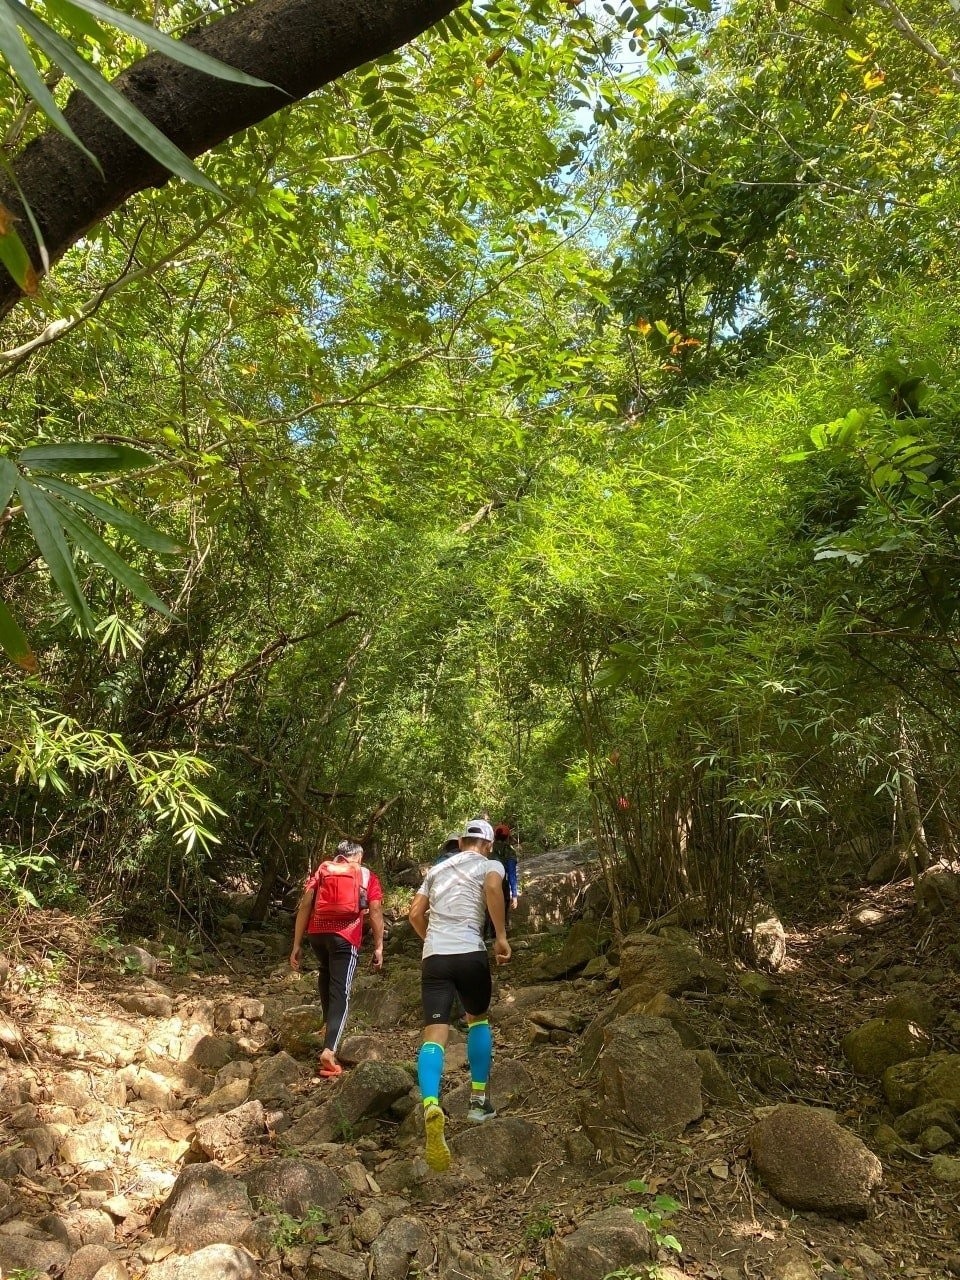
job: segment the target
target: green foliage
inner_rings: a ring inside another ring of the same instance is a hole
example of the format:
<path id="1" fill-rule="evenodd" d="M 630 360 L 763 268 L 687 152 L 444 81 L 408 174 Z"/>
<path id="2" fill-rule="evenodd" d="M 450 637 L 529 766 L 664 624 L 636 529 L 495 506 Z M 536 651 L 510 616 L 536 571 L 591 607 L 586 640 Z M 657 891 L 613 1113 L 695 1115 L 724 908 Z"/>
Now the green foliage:
<path id="1" fill-rule="evenodd" d="M 269 1215 L 273 1221 L 271 1240 L 272 1246 L 282 1253 L 303 1244 L 317 1245 L 327 1243 L 331 1237 L 324 1230 L 329 1224 L 328 1214 L 320 1206 L 311 1206 L 303 1218 L 296 1218 L 285 1212 L 274 1202 L 261 1200 L 256 1204 L 259 1210 Z"/>
<path id="2" fill-rule="evenodd" d="M 142 194 L 74 249 L 49 278 L 41 315 L 67 321 L 56 340 L 35 346 L 39 309 L 9 321 L 4 437 L 1 645 L 21 670 L 7 676 L 2 731 L 10 788 L 0 819 L 14 883 L 43 898 L 21 857 L 50 858 L 84 883 L 156 905 L 169 890 L 202 918 L 222 886 L 249 889 L 264 870 L 293 882 L 343 831 L 357 832 L 382 799 L 397 797 L 375 832 L 384 870 L 431 858 L 444 835 L 481 807 L 510 817 L 527 846 L 599 838 L 625 899 L 656 914 L 693 889 L 728 930 L 751 903 L 855 834 L 888 839 L 902 829 L 902 780 L 917 776 L 947 849 L 958 790 L 949 744 L 960 722 L 955 676 L 958 368 L 955 132 L 945 69 L 876 12 L 826 15 L 743 0 L 723 10 L 537 4 L 479 3 L 206 159 L 226 202 L 177 183 Z M 129 32 L 98 48 L 111 72 L 132 57 Z M 2 104 L 12 125 L 23 102 L 10 88 Z M 935 50 L 952 59 L 951 33 L 938 26 Z"/>
<path id="3" fill-rule="evenodd" d="M 537 1211 L 527 1215 L 524 1225 L 524 1239 L 529 1243 L 533 1244 L 553 1236 L 556 1229 L 551 1217 L 551 1206 L 542 1204 Z"/>

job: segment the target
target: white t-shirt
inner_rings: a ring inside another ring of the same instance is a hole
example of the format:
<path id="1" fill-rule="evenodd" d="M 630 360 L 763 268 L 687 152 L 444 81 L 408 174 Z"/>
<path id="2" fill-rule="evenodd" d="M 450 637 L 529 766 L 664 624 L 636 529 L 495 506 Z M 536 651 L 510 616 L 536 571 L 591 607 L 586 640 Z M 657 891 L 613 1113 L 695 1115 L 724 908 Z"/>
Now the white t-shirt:
<path id="1" fill-rule="evenodd" d="M 461 954 L 484 950 L 483 929 L 486 909 L 485 878 L 494 871 L 502 880 L 506 872 L 502 863 L 469 851 L 456 854 L 431 868 L 417 892 L 429 899 L 428 927 L 422 956 Z"/>

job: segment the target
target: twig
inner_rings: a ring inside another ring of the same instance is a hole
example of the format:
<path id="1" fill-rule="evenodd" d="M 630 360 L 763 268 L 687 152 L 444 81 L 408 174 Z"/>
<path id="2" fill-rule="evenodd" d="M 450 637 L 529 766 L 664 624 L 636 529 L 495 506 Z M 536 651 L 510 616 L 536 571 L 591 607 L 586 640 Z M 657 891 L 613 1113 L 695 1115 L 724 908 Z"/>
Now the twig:
<path id="1" fill-rule="evenodd" d="M 525 1195 L 541 1170 L 547 1161 L 541 1161 L 537 1166 L 532 1174 L 524 1186 L 521 1195 Z"/>

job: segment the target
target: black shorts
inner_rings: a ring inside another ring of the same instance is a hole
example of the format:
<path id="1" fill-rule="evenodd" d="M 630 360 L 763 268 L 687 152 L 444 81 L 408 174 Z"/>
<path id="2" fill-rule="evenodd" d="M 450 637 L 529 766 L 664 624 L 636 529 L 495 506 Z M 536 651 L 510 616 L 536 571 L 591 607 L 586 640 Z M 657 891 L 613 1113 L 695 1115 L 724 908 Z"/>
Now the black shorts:
<path id="1" fill-rule="evenodd" d="M 449 955 L 431 955 L 422 961 L 421 990 L 425 1024 L 449 1024 L 454 1000 L 458 994 L 467 1014 L 475 1017 L 485 1014 L 489 1008 L 492 992 L 492 981 L 487 950 Z"/>

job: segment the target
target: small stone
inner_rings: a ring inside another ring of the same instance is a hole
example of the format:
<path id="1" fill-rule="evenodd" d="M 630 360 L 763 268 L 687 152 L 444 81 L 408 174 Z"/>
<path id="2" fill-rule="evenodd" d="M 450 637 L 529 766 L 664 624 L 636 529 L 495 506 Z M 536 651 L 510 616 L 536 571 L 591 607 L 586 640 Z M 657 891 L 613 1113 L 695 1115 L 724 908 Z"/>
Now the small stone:
<path id="1" fill-rule="evenodd" d="M 938 1126 L 932 1126 L 921 1133 L 919 1139 L 919 1145 L 925 1152 L 936 1153 L 941 1151 L 952 1144 L 954 1140 L 951 1134 Z"/>
<path id="2" fill-rule="evenodd" d="M 587 1217 L 571 1235 L 551 1237 L 546 1243 L 547 1266 L 561 1280 L 601 1280 L 616 1268 L 639 1270 L 637 1264 L 654 1257 L 654 1249 L 647 1230 L 636 1220 L 631 1210 L 625 1207 L 615 1207 Z"/>
<path id="3" fill-rule="evenodd" d="M 371 1206 L 366 1209 L 353 1220 L 352 1227 L 353 1234 L 360 1243 L 366 1246 L 370 1245 L 377 1237 L 383 1229 L 385 1224 L 383 1219 L 377 1208 Z"/>
<path id="4" fill-rule="evenodd" d="M 127 945 L 115 949 L 114 954 L 121 968 L 127 972 L 142 973 L 150 977 L 155 977 L 158 970 L 158 961 L 152 954 L 143 948 L 133 945 Z"/>
<path id="5" fill-rule="evenodd" d="M 64 1272 L 63 1280 L 92 1280 L 100 1270 L 113 1261 L 113 1255 L 103 1244 L 92 1244 L 83 1246 L 73 1255 Z"/>
<path id="6" fill-rule="evenodd" d="M 121 993 L 116 997 L 118 1005 L 128 1012 L 143 1016 L 157 1018 L 168 1018 L 172 1016 L 173 1010 L 173 1002 L 168 995 L 141 992 Z"/>
<path id="7" fill-rule="evenodd" d="M 934 1176 L 941 1181 L 952 1183 L 960 1183 L 960 1158 L 939 1154 L 932 1157 L 930 1168 Z"/>
<path id="8" fill-rule="evenodd" d="M 432 1263 L 434 1250 L 431 1234 L 419 1219 L 408 1216 L 401 1216 L 391 1220 L 371 1246 L 370 1251 L 374 1280 L 405 1280 L 413 1265 L 422 1272 Z"/>
<path id="9" fill-rule="evenodd" d="M 767 1003 L 776 1000 L 780 994 L 779 986 L 764 975 L 755 971 L 749 971 L 739 975 L 738 984 L 745 993 L 761 1003 Z"/>

